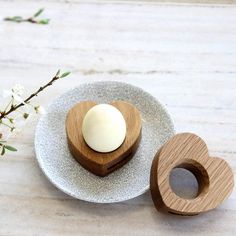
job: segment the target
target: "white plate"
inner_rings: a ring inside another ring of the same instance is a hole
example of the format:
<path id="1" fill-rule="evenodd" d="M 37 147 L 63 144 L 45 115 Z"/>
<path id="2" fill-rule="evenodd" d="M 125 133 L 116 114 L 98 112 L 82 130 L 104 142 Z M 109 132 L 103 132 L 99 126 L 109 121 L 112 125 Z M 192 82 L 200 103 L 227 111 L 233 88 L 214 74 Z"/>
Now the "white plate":
<path id="1" fill-rule="evenodd" d="M 43 172 L 54 185 L 64 192 L 76 198 L 90 202 L 103 203 L 108 203 L 124 201 L 138 196 L 149 190 L 149 179 L 151 163 L 157 151 L 174 133 L 174 129 L 172 121 L 165 108 L 151 95 L 139 88 L 129 84 L 118 82 L 97 82 L 89 84 L 83 84 L 76 88 L 62 95 L 58 98 L 54 100 L 47 110 L 47 114 L 41 117 L 36 130 L 35 141 L 36 157 Z M 137 107 L 141 113 L 142 119 L 142 138 L 138 149 L 135 155 L 126 165 L 105 177 L 99 177 L 86 170 L 73 158 L 68 149 L 65 128 L 65 120 L 68 110 L 77 103 L 86 100 L 93 100 L 99 103 L 108 103 L 114 100 L 123 100 L 131 103 Z"/>

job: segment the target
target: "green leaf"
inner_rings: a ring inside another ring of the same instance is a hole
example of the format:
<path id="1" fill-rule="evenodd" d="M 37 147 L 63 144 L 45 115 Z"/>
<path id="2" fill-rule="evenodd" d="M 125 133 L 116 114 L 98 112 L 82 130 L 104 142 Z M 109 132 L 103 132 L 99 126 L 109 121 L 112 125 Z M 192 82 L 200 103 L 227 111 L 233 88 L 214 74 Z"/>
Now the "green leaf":
<path id="1" fill-rule="evenodd" d="M 38 10 L 34 15 L 34 17 L 37 17 L 45 10 L 42 8 Z"/>
<path id="2" fill-rule="evenodd" d="M 38 23 L 39 24 L 48 24 L 50 20 L 51 19 L 41 19 L 43 20 L 39 20 Z"/>
<path id="3" fill-rule="evenodd" d="M 7 145 L 3 146 L 6 147 L 4 148 L 10 151 L 17 151 L 17 149 L 11 146 Z"/>
<path id="4" fill-rule="evenodd" d="M 15 16 L 11 18 L 14 20 L 22 20 L 22 17 L 20 16 Z"/>
<path id="5" fill-rule="evenodd" d="M 5 153 L 5 146 L 2 146 L 1 156 L 2 154 L 2 157 Z"/>
<path id="6" fill-rule="evenodd" d="M 59 69 L 56 74 L 55 77 L 58 77 L 60 73 L 60 69 Z"/>
<path id="7" fill-rule="evenodd" d="M 16 16 L 12 17 L 7 17 L 3 20 L 8 21 L 21 22 L 23 21 L 23 18 L 19 16 Z"/>
<path id="8" fill-rule="evenodd" d="M 69 75 L 71 72 L 67 72 L 63 73 L 60 77 L 61 78 L 63 78 Z"/>

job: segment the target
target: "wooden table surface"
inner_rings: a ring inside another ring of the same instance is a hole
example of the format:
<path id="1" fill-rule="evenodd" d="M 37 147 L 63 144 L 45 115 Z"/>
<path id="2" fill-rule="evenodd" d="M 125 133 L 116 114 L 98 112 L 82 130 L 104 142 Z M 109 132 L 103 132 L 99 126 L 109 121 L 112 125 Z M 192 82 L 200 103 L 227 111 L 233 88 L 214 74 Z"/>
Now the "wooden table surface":
<path id="1" fill-rule="evenodd" d="M 58 82 L 34 100 L 45 106 L 60 94 L 85 82 L 104 80 L 124 81 L 141 87 L 149 92 L 166 105 L 174 121 L 177 132 L 188 131 L 197 133 L 208 143 L 210 154 L 222 157 L 230 163 L 236 175 L 236 5 L 156 3 L 155 1 L 81 1 L 77 0 L 59 1 L 0 0 L 0 19 L 14 15 L 28 16 L 43 6 L 46 11 L 41 15 L 51 19 L 50 25 L 35 25 L 27 23 L 19 24 L 0 20 L 0 88 L 4 89 L 20 82 L 31 92 L 50 79 L 59 68 L 72 71 L 70 76 Z M 33 118 L 22 131 L 9 141 L 20 150 L 16 153 L 0 158 L 0 236 L 79 235 L 141 235 L 236 235 L 236 189 L 232 194 L 220 207 L 208 213 L 192 217 L 181 217 L 161 214 L 156 211 L 151 200 L 149 192 L 135 199 L 115 204 L 93 204 L 74 199 L 61 192 L 50 183 L 38 167 L 34 150 L 34 134 L 37 118 Z"/>

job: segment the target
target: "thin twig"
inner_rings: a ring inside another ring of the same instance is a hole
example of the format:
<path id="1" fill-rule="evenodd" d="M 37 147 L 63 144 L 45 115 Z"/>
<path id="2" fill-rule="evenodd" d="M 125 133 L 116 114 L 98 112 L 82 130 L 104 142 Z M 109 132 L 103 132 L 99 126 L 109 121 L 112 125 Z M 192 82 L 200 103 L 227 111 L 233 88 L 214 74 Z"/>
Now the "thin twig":
<path id="1" fill-rule="evenodd" d="M 10 21 L 19 23 L 24 22 L 28 22 L 36 24 L 48 24 L 50 20 L 51 19 L 37 19 L 38 16 L 41 15 L 44 10 L 43 8 L 41 9 L 40 9 L 32 16 L 28 18 L 24 18 L 20 16 L 7 17 L 3 19 L 6 21 Z"/>

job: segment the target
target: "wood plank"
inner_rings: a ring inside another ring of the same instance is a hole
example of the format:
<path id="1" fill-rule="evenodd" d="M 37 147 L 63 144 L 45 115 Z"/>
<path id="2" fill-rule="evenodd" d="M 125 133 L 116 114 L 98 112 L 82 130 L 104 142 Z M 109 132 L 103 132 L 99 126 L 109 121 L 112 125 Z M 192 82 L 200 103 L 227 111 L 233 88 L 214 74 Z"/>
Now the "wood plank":
<path id="1" fill-rule="evenodd" d="M 0 89 L 8 88 L 17 82 L 27 87 L 28 94 L 50 79 L 59 68 L 73 71 L 70 76 L 58 82 L 33 101 L 46 105 L 62 93 L 83 83 L 98 81 L 123 81 L 143 88 L 165 104 L 174 121 L 177 132 L 188 131 L 197 133 L 207 142 L 211 155 L 219 156 L 228 161 L 236 175 L 236 62 L 236 9 L 234 5 L 218 5 L 236 1 L 214 0 L 215 4 L 183 4 L 159 3 L 155 1 L 102 1 L 62 0 L 58 1 L 0 0 L 0 18 L 17 14 L 28 16 L 41 7 L 46 7 L 42 16 L 52 18 L 48 27 L 29 24 L 18 24 L 0 21 Z M 163 215 L 156 212 L 149 193 L 132 200 L 121 203 L 104 205 L 86 203 L 69 197 L 53 186 L 41 172 L 35 159 L 33 141 L 37 117 L 33 117 L 21 132 L 10 140 L 20 151 L 0 159 L 0 236 L 73 235 L 157 235 L 199 235 L 235 235 L 236 203 L 236 190 L 217 210 L 195 217 L 183 218 L 172 215 Z"/>

